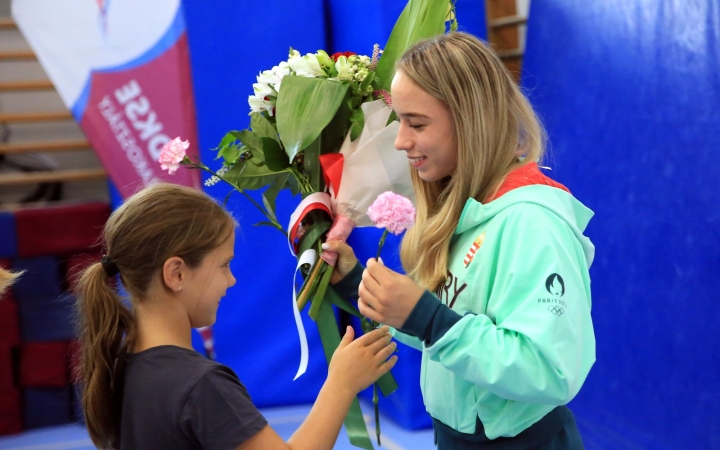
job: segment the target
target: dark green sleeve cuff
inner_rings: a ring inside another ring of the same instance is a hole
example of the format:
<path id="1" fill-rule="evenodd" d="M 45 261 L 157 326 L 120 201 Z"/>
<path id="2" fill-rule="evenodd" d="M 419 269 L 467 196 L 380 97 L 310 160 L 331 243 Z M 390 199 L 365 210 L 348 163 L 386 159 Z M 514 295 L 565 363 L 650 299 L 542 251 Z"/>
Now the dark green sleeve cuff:
<path id="1" fill-rule="evenodd" d="M 357 300 L 358 296 L 358 291 L 359 285 L 362 279 L 362 275 L 365 267 L 358 262 L 355 267 L 342 279 L 334 285 L 334 288 L 343 296 L 348 299 Z"/>
<path id="2" fill-rule="evenodd" d="M 426 290 L 405 321 L 399 331 L 418 337 L 429 347 L 442 337 L 450 328 L 463 317 L 444 304 L 434 295 Z"/>

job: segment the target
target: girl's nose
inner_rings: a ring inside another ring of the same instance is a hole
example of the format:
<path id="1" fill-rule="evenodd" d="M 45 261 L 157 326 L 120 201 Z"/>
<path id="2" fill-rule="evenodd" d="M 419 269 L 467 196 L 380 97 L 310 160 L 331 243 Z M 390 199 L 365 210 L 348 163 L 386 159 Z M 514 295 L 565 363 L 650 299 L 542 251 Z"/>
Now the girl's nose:
<path id="1" fill-rule="evenodd" d="M 405 127 L 402 125 L 400 125 L 394 144 L 395 148 L 400 151 L 405 151 L 409 149 L 412 145 L 411 141 L 406 137 L 406 133 L 404 130 Z"/>

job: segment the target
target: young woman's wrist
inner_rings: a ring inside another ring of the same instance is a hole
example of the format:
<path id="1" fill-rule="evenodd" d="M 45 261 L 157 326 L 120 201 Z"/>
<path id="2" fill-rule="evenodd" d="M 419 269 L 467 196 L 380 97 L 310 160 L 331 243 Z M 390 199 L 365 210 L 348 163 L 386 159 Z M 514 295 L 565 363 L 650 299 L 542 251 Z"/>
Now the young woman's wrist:
<path id="1" fill-rule="evenodd" d="M 351 270 L 340 277 L 332 284 L 339 289 L 345 291 L 352 290 L 356 290 L 359 283 L 362 278 L 362 274 L 364 270 L 364 268 L 357 258 L 355 264 Z"/>

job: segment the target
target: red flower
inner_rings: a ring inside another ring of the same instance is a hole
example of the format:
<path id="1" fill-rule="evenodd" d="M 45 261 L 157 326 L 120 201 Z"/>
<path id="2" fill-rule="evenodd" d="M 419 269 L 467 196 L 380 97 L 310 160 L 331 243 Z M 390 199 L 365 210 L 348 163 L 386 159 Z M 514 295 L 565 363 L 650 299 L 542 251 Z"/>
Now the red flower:
<path id="1" fill-rule="evenodd" d="M 340 56 L 343 56 L 348 57 L 356 54 L 355 52 L 347 51 L 345 52 L 337 52 L 331 55 L 332 60 L 336 62 Z"/>

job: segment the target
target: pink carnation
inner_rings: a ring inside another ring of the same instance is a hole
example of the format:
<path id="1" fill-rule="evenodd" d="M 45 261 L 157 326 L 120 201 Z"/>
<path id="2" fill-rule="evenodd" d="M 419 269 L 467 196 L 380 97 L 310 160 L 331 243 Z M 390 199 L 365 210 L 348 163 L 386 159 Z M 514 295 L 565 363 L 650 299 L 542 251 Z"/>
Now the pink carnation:
<path id="1" fill-rule="evenodd" d="M 163 146 L 159 157 L 159 161 L 163 170 L 168 170 L 168 173 L 172 175 L 178 169 L 180 162 L 186 157 L 186 149 L 190 146 L 189 141 L 181 141 L 180 137 L 176 137 L 176 138 L 168 142 Z"/>
<path id="2" fill-rule="evenodd" d="M 385 228 L 393 234 L 398 235 L 413 225 L 415 216 L 415 209 L 411 201 L 407 198 L 389 191 L 381 194 L 378 197 L 368 209 L 367 213 L 370 218 L 378 228 Z"/>

